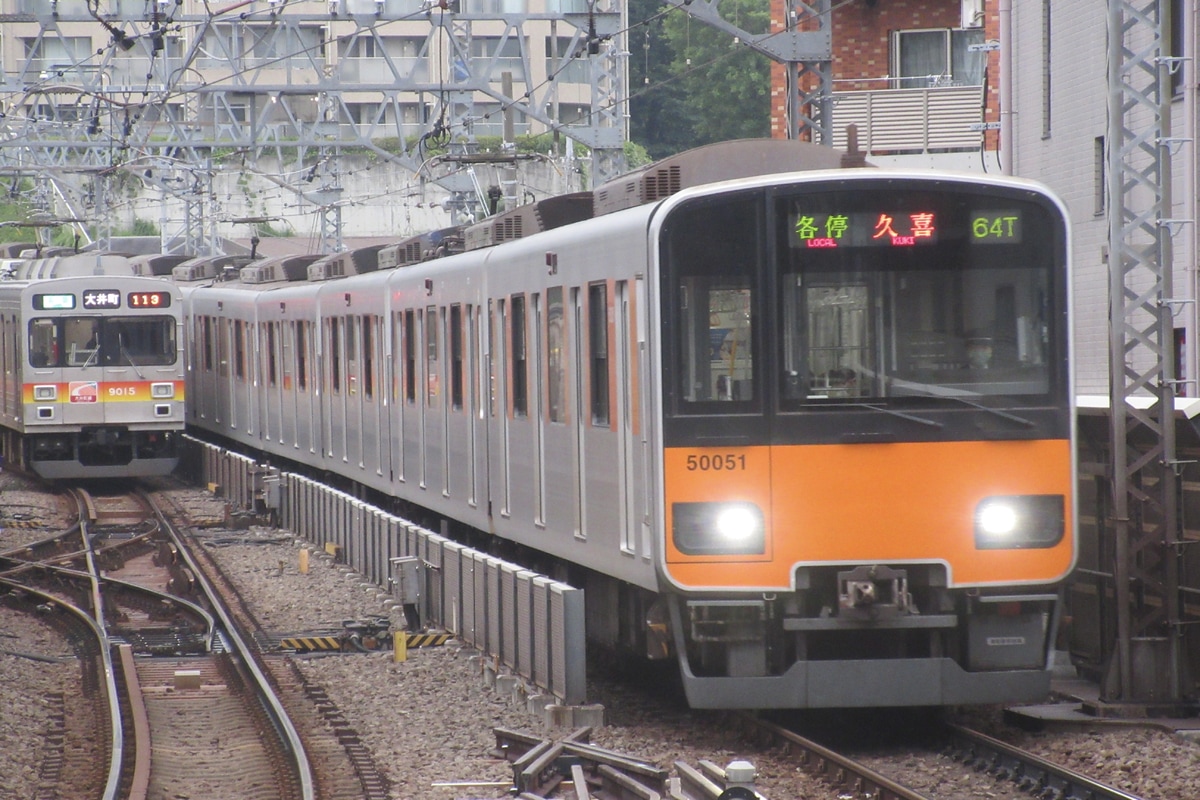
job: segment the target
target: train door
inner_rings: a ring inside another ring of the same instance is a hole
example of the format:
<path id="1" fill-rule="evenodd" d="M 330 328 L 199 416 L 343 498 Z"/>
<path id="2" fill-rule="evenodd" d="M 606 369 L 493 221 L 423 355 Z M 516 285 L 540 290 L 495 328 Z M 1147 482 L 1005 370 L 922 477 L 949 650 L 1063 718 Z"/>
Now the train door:
<path id="1" fill-rule="evenodd" d="M 473 508 L 477 508 L 479 503 L 479 462 L 480 454 L 477 440 L 482 428 L 479 423 L 481 415 L 480 400 L 480 373 L 481 333 L 477 307 L 473 305 L 466 305 L 467 345 L 465 370 L 467 375 L 466 398 L 467 424 L 467 455 L 469 467 L 468 490 L 467 502 Z"/>
<path id="2" fill-rule="evenodd" d="M 495 300 L 496 312 L 493 322 L 492 379 L 495 389 L 493 393 L 493 418 L 498 420 L 498 434 L 494 439 L 500 444 L 496 462 L 492 464 L 491 472 L 498 476 L 498 485 L 492 494 L 500 499 L 499 514 L 504 517 L 510 517 L 511 492 L 510 477 L 510 437 L 508 351 L 509 353 L 507 305 L 505 299 Z"/>
<path id="3" fill-rule="evenodd" d="M 386 450 L 385 441 L 388 435 L 385 413 L 387 406 L 385 393 L 380 390 L 383 385 L 380 380 L 382 337 L 382 322 L 387 317 L 376 315 L 363 315 L 363 369 L 362 388 L 365 413 L 371 422 L 363 424 L 367 432 L 363 450 L 371 455 L 365 462 L 377 476 L 383 474 L 383 464 Z"/>
<path id="4" fill-rule="evenodd" d="M 423 489 L 427 488 L 427 454 L 428 408 L 430 404 L 433 378 L 430 350 L 430 335 L 436 332 L 432 329 L 435 318 L 431 314 L 434 307 L 430 306 L 418 311 L 418 328 L 421 336 L 419 351 L 422 356 L 419 361 L 421 368 L 420 396 L 418 402 L 419 445 L 417 454 L 419 486 Z"/>
<path id="5" fill-rule="evenodd" d="M 441 443 L 442 449 L 440 463 L 442 496 L 447 497 L 451 495 L 450 472 L 451 449 L 454 438 L 451 425 L 452 411 L 461 410 L 461 329 L 461 304 L 452 304 L 447 311 L 446 307 L 441 308 L 442 324 L 443 328 L 442 341 L 446 343 L 445 364 L 445 385 L 443 395 L 440 399 L 442 412 L 440 418 L 442 429 Z"/>
<path id="6" fill-rule="evenodd" d="M 637 547 L 638 533 L 638 516 L 636 508 L 638 496 L 636 475 L 635 418 L 634 411 L 638 390 L 635 365 L 631 363 L 632 345 L 630 334 L 633 322 L 629 286 L 627 281 L 618 281 L 615 286 L 615 306 L 616 316 L 614 350 L 614 374 L 617 393 L 616 422 L 619 468 L 618 495 L 620 533 L 619 537 L 620 547 L 623 552 L 634 553 Z M 650 553 L 640 553 L 646 557 Z"/>

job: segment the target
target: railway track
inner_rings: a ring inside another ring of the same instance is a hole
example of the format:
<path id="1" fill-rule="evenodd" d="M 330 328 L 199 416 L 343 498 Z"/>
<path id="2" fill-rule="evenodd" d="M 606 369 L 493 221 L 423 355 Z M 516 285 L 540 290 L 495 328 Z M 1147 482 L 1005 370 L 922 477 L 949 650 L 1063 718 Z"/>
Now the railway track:
<path id="1" fill-rule="evenodd" d="M 89 720 L 83 725 L 64 724 L 61 766 L 47 783 L 47 797 L 120 797 L 175 796 L 181 791 L 249 798 L 315 798 L 314 783 L 304 746 L 265 675 L 204 578 L 186 555 L 186 546 L 145 495 L 98 497 L 76 490 L 79 522 L 46 540 L 0 554 L 0 581 L 8 601 L 40 613 L 72 620 L 66 635 L 87 641 L 81 661 L 83 693 L 63 701 L 63 718 Z M 92 769 L 75 766 L 74 760 L 92 764 Z M 82 760 L 69 755 L 81 751 L 89 754 Z"/>

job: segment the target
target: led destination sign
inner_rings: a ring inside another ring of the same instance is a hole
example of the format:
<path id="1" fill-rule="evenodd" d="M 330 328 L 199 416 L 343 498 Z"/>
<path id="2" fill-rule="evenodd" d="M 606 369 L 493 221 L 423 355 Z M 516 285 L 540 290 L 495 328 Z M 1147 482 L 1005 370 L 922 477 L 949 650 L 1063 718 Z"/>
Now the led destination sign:
<path id="1" fill-rule="evenodd" d="M 915 247 L 936 244 L 942 233 L 941 218 L 934 211 L 900 212 L 858 212 L 846 214 L 798 211 L 789 216 L 793 232 L 792 247 L 819 249 L 855 247 Z M 1019 244 L 1022 236 L 1020 211 L 990 210 L 985 212 L 975 212 L 970 215 L 970 242 L 977 244 Z"/>

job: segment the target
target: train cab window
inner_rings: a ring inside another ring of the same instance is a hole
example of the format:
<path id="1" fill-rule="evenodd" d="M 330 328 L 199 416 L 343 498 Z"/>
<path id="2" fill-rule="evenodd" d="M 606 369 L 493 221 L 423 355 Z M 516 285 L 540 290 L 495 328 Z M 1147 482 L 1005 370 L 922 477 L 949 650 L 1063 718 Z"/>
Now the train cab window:
<path id="1" fill-rule="evenodd" d="M 36 368 L 59 367 L 58 323 L 52 319 L 35 319 L 30 322 L 29 329 L 29 357 L 30 365 Z"/>
<path id="2" fill-rule="evenodd" d="M 761 303 L 762 210 L 751 194 L 694 202 L 675 209 L 664 225 L 664 315 L 672 337 L 667 379 L 673 409 L 681 414 L 743 413 L 760 407 L 758 354 L 760 337 L 757 304 Z"/>

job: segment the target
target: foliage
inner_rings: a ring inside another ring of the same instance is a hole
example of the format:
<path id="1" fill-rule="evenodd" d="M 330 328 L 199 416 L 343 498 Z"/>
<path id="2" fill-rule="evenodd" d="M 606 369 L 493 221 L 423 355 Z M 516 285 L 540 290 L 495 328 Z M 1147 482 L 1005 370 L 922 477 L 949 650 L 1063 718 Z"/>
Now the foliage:
<path id="1" fill-rule="evenodd" d="M 692 147 L 731 139 L 764 137 L 770 134 L 770 60 L 729 36 L 677 10 L 631 32 L 630 86 L 633 139 L 643 144 L 652 158 L 659 159 Z M 750 33 L 765 33 L 769 24 L 769 0 L 722 0 L 718 8 L 723 19 Z M 661 11 L 663 5 L 655 0 L 630 0 L 630 20 L 647 20 Z"/>

